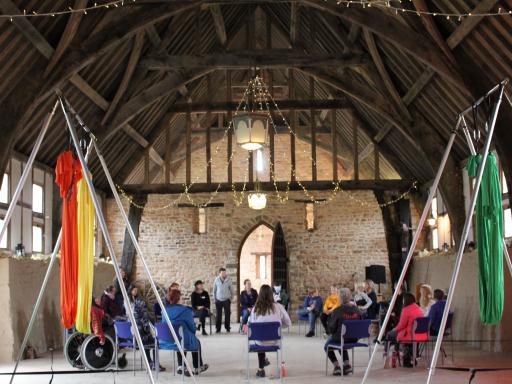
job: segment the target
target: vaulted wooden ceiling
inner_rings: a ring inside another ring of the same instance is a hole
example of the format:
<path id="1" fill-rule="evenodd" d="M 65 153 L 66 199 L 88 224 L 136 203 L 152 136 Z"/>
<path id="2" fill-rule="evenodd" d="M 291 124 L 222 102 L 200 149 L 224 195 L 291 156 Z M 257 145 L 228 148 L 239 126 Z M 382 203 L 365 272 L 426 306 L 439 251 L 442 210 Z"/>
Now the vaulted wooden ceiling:
<path id="1" fill-rule="evenodd" d="M 337 129 L 343 145 L 353 148 L 351 120 L 355 117 L 361 131 L 358 146 L 359 153 L 366 153 L 375 145 L 383 156 L 384 168 L 395 169 L 403 177 L 426 182 L 431 179 L 458 112 L 500 80 L 512 74 L 512 17 L 469 17 L 462 20 L 423 16 L 374 7 L 363 9 L 359 6 L 346 7 L 325 0 L 271 1 L 224 0 L 220 1 L 164 1 L 139 0 L 121 7 L 111 7 L 88 13 L 41 18 L 0 19 L 0 83 L 2 147 L 0 151 L 0 168 L 4 169 L 11 150 L 29 154 L 44 117 L 55 100 L 55 90 L 60 90 L 97 135 L 115 180 L 121 184 L 138 167 L 147 151 L 153 167 L 162 167 L 165 160 L 165 134 L 170 130 L 174 149 L 184 145 L 183 103 L 191 102 L 198 110 L 210 102 L 226 102 L 226 67 L 232 84 L 242 85 L 251 75 L 250 66 L 263 68 L 286 98 L 286 90 L 277 86 L 289 86 L 289 68 L 293 68 L 295 99 L 309 99 L 310 78 L 314 78 L 315 100 L 331 99 L 343 106 L 337 113 Z M 512 0 L 432 0 L 413 0 L 402 5 L 420 10 L 478 13 L 512 9 Z M 454 196 L 446 198 L 449 209 L 463 211 L 459 164 L 468 154 L 461 137 L 456 143 L 442 186 Z M 51 166 L 69 141 L 62 116 L 57 114 L 37 160 Z M 512 137 L 510 109 L 503 108 L 497 124 L 497 146 L 505 168 L 510 170 Z M 57 10 L 66 8 L 69 3 L 61 0 L 0 1 L 0 9 L 4 14 L 35 10 Z M 98 186 L 103 189 L 107 184 L 94 158 L 91 166 Z M 75 0 L 73 8 L 84 7 L 88 0 Z M 213 124 L 204 115 L 200 124 Z"/>

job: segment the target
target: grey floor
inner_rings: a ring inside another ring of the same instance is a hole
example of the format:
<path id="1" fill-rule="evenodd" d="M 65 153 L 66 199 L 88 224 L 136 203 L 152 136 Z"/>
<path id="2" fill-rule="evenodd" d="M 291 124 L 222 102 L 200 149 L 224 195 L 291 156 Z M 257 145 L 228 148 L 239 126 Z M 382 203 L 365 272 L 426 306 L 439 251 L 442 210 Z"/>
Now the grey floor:
<path id="1" fill-rule="evenodd" d="M 342 382 L 347 383 L 360 383 L 368 360 L 368 350 L 357 351 L 355 357 L 355 374 L 341 378 L 330 376 L 333 367 L 329 366 L 329 376 L 325 375 L 325 356 L 323 352 L 323 337 L 306 338 L 298 333 L 298 329 L 294 326 L 290 333 L 284 333 L 284 357 L 287 375 L 283 381 L 287 383 L 309 383 L 313 384 Z M 236 333 L 225 334 L 202 337 L 205 362 L 210 365 L 210 369 L 196 380 L 200 383 L 245 383 L 245 362 L 246 338 Z M 382 353 L 379 349 L 368 383 L 384 383 L 395 384 L 402 383 L 413 384 L 426 382 L 427 373 L 424 361 L 415 369 L 398 368 L 394 369 L 383 369 Z M 150 383 L 147 374 L 142 371 L 137 371 L 135 377 L 131 371 L 115 374 L 109 373 L 93 374 L 55 375 L 52 383 L 101 384 L 120 383 L 124 384 L 141 383 Z M 455 359 L 454 366 L 478 368 L 501 367 L 512 367 L 512 355 L 484 352 L 464 346 L 460 346 L 455 349 Z M 472 384 L 503 383 L 512 383 L 512 371 L 479 372 Z M 469 373 L 438 370 L 433 383 L 469 383 Z M 173 363 L 169 352 L 162 351 L 161 363 L 167 368 L 167 372 L 161 373 L 158 383 L 180 383 L 182 378 L 173 376 L 172 371 Z M 20 365 L 19 371 L 50 370 L 50 357 L 46 355 L 35 360 L 23 361 Z M 17 384 L 36 383 L 50 383 L 50 375 L 26 376 L 19 375 L 13 382 Z M 66 363 L 61 351 L 55 351 L 53 370 L 69 370 L 70 366 Z M 272 378 L 259 379 L 255 377 L 257 362 L 256 356 L 252 355 L 250 361 L 251 382 L 279 382 Z M 276 365 L 274 355 L 270 355 L 271 366 L 267 370 L 267 375 L 275 374 Z M 0 365 L 0 372 L 8 372 L 13 365 Z M 0 383 L 9 383 L 9 376 L 0 376 Z M 132 362 L 130 358 L 127 369 L 131 369 Z M 191 378 L 185 378 L 185 382 L 192 382 Z M 448 360 L 446 365 L 450 366 L 452 361 Z"/>

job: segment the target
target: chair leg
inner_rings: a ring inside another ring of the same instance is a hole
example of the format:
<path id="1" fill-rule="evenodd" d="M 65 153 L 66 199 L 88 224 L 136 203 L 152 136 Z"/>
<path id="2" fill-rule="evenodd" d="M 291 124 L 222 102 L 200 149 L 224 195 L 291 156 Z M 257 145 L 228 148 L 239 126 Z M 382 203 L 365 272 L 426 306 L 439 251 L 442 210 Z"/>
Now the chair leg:
<path id="1" fill-rule="evenodd" d="M 116 335 L 115 342 L 115 365 L 117 373 L 117 375 L 119 370 L 118 357 L 118 339 Z"/>
<path id="2" fill-rule="evenodd" d="M 246 360 L 246 377 L 248 383 L 249 381 L 249 368 L 250 370 L 249 363 L 249 351 L 247 351 Z"/>
<path id="3" fill-rule="evenodd" d="M 352 348 L 352 374 L 354 374 L 355 368 L 355 348 Z"/>
<path id="4" fill-rule="evenodd" d="M 281 379 L 281 373 L 279 359 L 279 351 L 277 351 L 276 354 L 276 361 L 277 373 L 277 377 Z"/>
<path id="5" fill-rule="evenodd" d="M 328 353 L 329 349 L 328 347 L 326 351 L 325 364 L 325 373 L 327 377 L 328 375 Z"/>
<path id="6" fill-rule="evenodd" d="M 136 367 L 136 348 L 134 340 L 132 340 L 133 348 L 133 374 L 135 377 Z"/>
<path id="7" fill-rule="evenodd" d="M 416 357 L 417 355 L 418 343 L 414 342 L 412 344 L 413 349 L 412 354 L 412 360 L 413 366 L 415 366 L 417 365 L 417 361 Z"/>

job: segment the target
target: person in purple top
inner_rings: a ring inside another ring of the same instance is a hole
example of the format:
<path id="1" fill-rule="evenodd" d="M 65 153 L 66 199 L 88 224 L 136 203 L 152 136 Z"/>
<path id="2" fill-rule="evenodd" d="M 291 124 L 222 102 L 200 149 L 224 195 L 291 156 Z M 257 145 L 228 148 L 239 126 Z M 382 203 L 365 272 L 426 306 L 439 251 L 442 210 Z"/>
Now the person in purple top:
<path id="1" fill-rule="evenodd" d="M 428 316 L 430 323 L 430 334 L 433 336 L 437 336 L 438 334 L 442 318 L 446 303 L 444 291 L 440 289 L 434 289 L 434 298 L 436 302 L 431 306 Z"/>
<path id="2" fill-rule="evenodd" d="M 305 298 L 304 302 L 304 306 L 297 311 L 300 316 L 308 316 L 309 324 L 309 331 L 306 335 L 306 337 L 313 337 L 315 334 L 315 326 L 316 320 L 320 315 L 322 313 L 323 303 L 322 299 L 319 294 L 319 290 L 317 288 L 313 289 L 310 289 L 308 294 Z"/>

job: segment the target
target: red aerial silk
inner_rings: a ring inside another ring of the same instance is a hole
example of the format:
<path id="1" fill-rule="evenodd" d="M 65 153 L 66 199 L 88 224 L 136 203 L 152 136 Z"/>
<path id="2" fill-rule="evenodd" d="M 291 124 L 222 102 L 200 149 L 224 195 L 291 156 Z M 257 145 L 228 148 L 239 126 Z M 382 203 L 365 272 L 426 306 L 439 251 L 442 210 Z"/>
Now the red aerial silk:
<path id="1" fill-rule="evenodd" d="M 74 158 L 71 151 L 65 151 L 58 156 L 56 170 L 56 182 L 60 188 L 60 195 L 63 200 L 62 207 L 62 238 L 61 253 L 60 274 L 61 279 L 60 283 L 61 289 L 61 318 L 63 326 L 68 329 L 74 325 L 77 311 L 78 291 L 78 238 L 77 215 L 77 182 L 81 179 L 82 175 L 79 161 Z"/>

